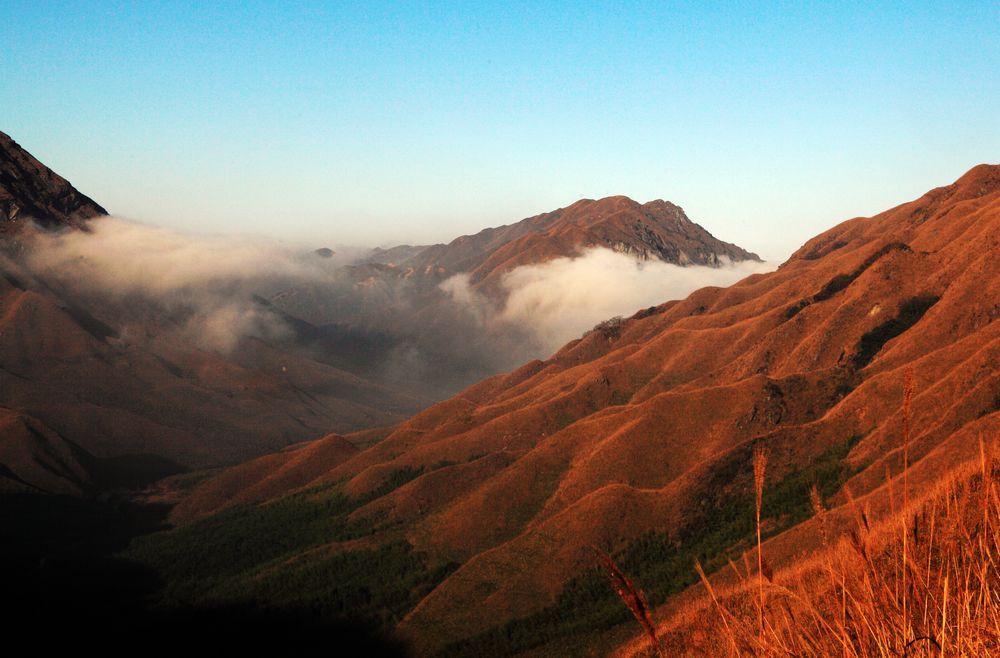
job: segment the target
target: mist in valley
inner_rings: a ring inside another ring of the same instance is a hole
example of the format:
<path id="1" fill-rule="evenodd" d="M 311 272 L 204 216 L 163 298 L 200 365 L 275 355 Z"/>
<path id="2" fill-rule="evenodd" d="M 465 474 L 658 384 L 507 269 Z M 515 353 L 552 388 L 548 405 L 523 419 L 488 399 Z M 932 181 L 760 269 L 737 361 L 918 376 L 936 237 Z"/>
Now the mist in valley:
<path id="1" fill-rule="evenodd" d="M 505 296 L 499 307 L 471 288 L 467 274 L 456 275 L 441 284 L 455 302 L 469 307 L 482 325 L 501 327 L 524 327 L 530 331 L 531 353 L 527 358 L 543 358 L 584 333 L 600 321 L 617 316 L 628 316 L 641 309 L 675 299 L 683 298 L 699 288 L 707 286 L 727 286 L 749 275 L 773 270 L 774 266 L 768 262 L 748 261 L 734 263 L 723 258 L 720 267 L 681 266 L 656 260 L 638 260 L 631 255 L 596 247 L 583 250 L 577 256 L 556 258 L 546 262 L 521 266 L 505 274 L 500 282 Z"/>
<path id="2" fill-rule="evenodd" d="M 429 400 L 440 399 L 493 374 L 509 370 L 529 360 L 546 357 L 603 320 L 685 296 L 702 285 L 726 286 L 748 275 L 773 269 L 769 263 L 724 261 L 720 267 L 679 266 L 657 261 L 644 261 L 603 248 L 589 248 L 576 255 L 515 268 L 502 276 L 497 290 L 471 284 L 468 273 L 436 272 L 407 266 L 406 259 L 420 252 L 416 247 L 398 250 L 402 263 L 392 263 L 389 251 L 338 247 L 333 251 L 256 237 L 188 234 L 113 217 L 91 220 L 88 231 L 28 231 L 22 238 L 21 267 L 32 276 L 116 328 L 123 342 L 171 338 L 223 356 L 233 354 L 245 339 L 257 339 Z"/>

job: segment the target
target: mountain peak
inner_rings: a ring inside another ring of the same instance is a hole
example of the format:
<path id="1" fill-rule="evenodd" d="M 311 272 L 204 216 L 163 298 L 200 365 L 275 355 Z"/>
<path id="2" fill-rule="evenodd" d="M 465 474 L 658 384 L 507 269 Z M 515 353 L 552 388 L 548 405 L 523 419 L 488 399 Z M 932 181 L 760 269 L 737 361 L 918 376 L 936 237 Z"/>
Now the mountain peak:
<path id="1" fill-rule="evenodd" d="M 961 199 L 970 199 L 988 195 L 1000 190 L 1000 165 L 994 164 L 979 164 L 972 168 L 962 176 L 950 187 L 954 189 L 953 195 Z"/>
<path id="2" fill-rule="evenodd" d="M 66 180 L 41 163 L 6 134 L 0 131 L 0 234 L 12 233 L 27 221 L 35 221 L 47 228 L 58 228 L 68 226 L 80 228 L 91 218 L 107 214 L 106 210 L 91 199 L 77 190 Z"/>
<path id="3" fill-rule="evenodd" d="M 638 202 L 627 196 L 623 195 L 613 195 L 598 199 L 592 202 L 596 205 L 608 207 L 631 207 L 640 205 Z"/>
<path id="4" fill-rule="evenodd" d="M 596 199 L 583 198 L 554 213 L 547 213 L 547 216 L 558 212 L 562 216 L 585 216 L 596 221 L 615 213 L 641 208 L 639 203 L 629 197 L 622 195 L 615 195 Z"/>

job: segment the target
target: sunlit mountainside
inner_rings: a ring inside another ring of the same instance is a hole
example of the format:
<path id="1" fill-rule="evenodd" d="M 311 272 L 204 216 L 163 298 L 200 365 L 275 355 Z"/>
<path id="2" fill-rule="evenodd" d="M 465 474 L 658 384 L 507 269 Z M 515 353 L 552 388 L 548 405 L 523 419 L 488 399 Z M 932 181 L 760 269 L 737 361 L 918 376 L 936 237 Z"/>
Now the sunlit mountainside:
<path id="1" fill-rule="evenodd" d="M 997 646 L 995 634 L 954 630 L 996 613 L 996 449 L 1000 418 L 1000 165 L 977 165 L 953 183 L 872 217 L 850 219 L 808 241 L 775 270 L 748 251 L 717 239 L 669 201 L 637 202 L 621 196 L 585 201 L 440 245 L 373 250 L 351 255 L 240 238 L 185 235 L 117 219 L 0 133 L 0 512 L 13 537 L 1 556 L 26 624 L 38 608 L 81 633 L 113 618 L 133 629 L 120 642 L 166 633 L 164 651 L 216 626 L 239 646 L 260 648 L 279 637 L 287 650 L 324 647 L 327 635 L 355 651 L 418 656 L 739 655 L 782 653 L 866 655 L 926 636 L 973 652 Z"/>

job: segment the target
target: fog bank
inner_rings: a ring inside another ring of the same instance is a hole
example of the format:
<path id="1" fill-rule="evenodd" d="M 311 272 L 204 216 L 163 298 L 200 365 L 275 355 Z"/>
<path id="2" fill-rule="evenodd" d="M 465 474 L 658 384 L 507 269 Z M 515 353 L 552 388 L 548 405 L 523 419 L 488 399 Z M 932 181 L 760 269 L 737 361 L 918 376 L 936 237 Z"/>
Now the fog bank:
<path id="1" fill-rule="evenodd" d="M 212 236 L 187 234 L 104 216 L 88 223 L 89 231 L 28 231 L 24 237 L 26 265 L 37 275 L 73 293 L 134 306 L 150 303 L 177 322 L 180 333 L 204 349 L 228 353 L 242 336 L 272 338 L 283 335 L 288 328 L 253 300 L 253 295 L 275 286 L 286 286 L 323 277 L 333 264 L 326 259 L 304 258 L 300 249 L 271 240 L 234 236 Z"/>
<path id="2" fill-rule="evenodd" d="M 726 261 L 719 267 L 674 265 L 660 261 L 641 261 L 632 256 L 603 248 L 591 248 L 574 257 L 561 257 L 544 263 L 521 266 L 504 275 L 501 282 L 507 297 L 498 311 L 472 288 L 467 275 L 456 275 L 441 285 L 456 302 L 474 306 L 479 317 L 492 324 L 505 323 L 528 329 L 534 337 L 540 357 L 548 356 L 569 341 L 579 337 L 600 321 L 616 316 L 628 316 L 643 308 L 682 298 L 704 286 L 728 286 L 749 275 L 775 270 L 775 264 L 750 261 L 731 263 Z"/>
<path id="3" fill-rule="evenodd" d="M 310 248 L 259 238 L 186 234 L 107 216 L 90 222 L 90 231 L 27 231 L 22 261 L 33 274 L 119 328 L 129 341 L 171 333 L 200 348 L 228 355 L 246 337 L 256 337 L 376 381 L 407 387 L 433 397 L 445 397 L 487 376 L 512 369 L 529 360 L 546 357 L 606 319 L 683 297 L 703 286 L 727 286 L 748 275 L 775 269 L 772 264 L 755 262 L 723 263 L 721 267 L 678 266 L 657 261 L 639 261 L 633 256 L 601 248 L 514 269 L 501 278 L 499 288 L 481 289 L 463 272 L 442 280 L 401 267 L 365 262 L 363 251 L 316 254 Z"/>

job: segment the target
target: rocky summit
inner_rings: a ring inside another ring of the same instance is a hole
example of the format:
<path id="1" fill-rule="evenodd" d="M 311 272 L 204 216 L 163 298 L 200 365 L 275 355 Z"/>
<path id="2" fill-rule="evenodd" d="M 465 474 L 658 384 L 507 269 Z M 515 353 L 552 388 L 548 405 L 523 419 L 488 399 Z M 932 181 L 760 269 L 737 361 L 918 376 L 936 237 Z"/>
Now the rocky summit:
<path id="1" fill-rule="evenodd" d="M 667 201 L 657 200 L 642 204 L 624 196 L 613 196 L 596 200 L 584 199 L 563 208 L 524 219 L 512 224 L 485 229 L 475 234 L 458 237 L 450 243 L 430 246 L 397 262 L 414 270 L 446 277 L 456 273 L 469 273 L 471 283 L 487 289 L 494 287 L 502 275 L 520 266 L 541 263 L 555 258 L 575 256 L 585 249 L 598 247 L 632 255 L 641 260 L 658 260 L 674 264 L 718 266 L 724 259 L 732 262 L 761 260 L 757 255 L 716 238 L 704 228 L 690 220 L 681 207 Z"/>
<path id="2" fill-rule="evenodd" d="M 82 227 L 91 218 L 107 214 L 106 210 L 91 199 L 77 190 L 66 180 L 41 163 L 6 134 L 0 131 L 0 234 L 13 232 L 26 222 L 34 221 L 47 228 L 56 228 L 65 226 Z"/>

